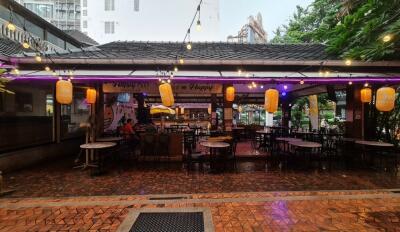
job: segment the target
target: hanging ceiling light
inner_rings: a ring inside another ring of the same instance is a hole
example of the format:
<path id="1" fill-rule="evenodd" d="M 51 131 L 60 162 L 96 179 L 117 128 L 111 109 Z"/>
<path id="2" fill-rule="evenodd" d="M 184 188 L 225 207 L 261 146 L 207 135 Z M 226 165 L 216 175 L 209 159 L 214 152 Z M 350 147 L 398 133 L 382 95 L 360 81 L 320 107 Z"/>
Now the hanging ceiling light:
<path id="1" fill-rule="evenodd" d="M 352 60 L 350 59 L 346 59 L 345 62 L 346 65 L 349 66 L 352 64 Z"/>
<path id="2" fill-rule="evenodd" d="M 354 83 L 351 81 L 349 81 L 348 84 L 351 85 Z"/>
<path id="3" fill-rule="evenodd" d="M 289 86 L 285 85 L 283 86 L 284 90 L 287 90 L 289 88 L 287 87 Z"/>
<path id="4" fill-rule="evenodd" d="M 303 85 L 304 84 L 304 80 L 302 80 L 304 79 L 300 80 L 300 84 Z"/>
<path id="5" fill-rule="evenodd" d="M 174 72 L 178 72 L 179 70 L 177 66 L 174 67 Z"/>
<path id="6" fill-rule="evenodd" d="M 179 61 L 180 64 L 184 64 L 184 59 L 182 58 L 180 58 Z"/>
<path id="7" fill-rule="evenodd" d="M 190 42 L 188 42 L 186 46 L 187 50 L 191 50 L 192 48 L 192 43 Z"/>
<path id="8" fill-rule="evenodd" d="M 45 68 L 45 71 L 49 72 L 51 70 L 49 66 L 45 66 L 44 70 Z"/>

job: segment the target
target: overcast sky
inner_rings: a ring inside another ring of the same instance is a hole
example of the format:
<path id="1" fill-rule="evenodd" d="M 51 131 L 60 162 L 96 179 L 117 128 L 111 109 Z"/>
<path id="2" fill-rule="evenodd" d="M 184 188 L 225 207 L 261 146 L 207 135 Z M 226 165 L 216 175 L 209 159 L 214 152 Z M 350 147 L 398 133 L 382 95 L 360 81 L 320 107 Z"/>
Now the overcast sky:
<path id="1" fill-rule="evenodd" d="M 235 35 L 247 21 L 248 16 L 255 15 L 259 12 L 263 15 L 263 25 L 268 34 L 268 40 L 273 38 L 272 32 L 279 26 L 288 22 L 288 19 L 294 14 L 297 5 L 305 7 L 312 3 L 314 0 L 220 0 L 220 33 L 222 41 L 226 41 L 226 37 L 229 35 Z"/>

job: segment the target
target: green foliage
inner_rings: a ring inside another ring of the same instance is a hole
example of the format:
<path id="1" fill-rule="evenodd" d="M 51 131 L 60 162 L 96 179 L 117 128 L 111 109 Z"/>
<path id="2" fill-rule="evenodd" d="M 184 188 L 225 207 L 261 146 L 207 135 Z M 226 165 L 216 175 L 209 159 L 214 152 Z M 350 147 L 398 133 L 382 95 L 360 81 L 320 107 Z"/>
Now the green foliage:
<path id="1" fill-rule="evenodd" d="M 273 43 L 323 43 L 327 45 L 329 53 L 345 58 L 351 58 L 357 60 L 392 60 L 400 58 L 400 0 L 315 0 L 310 6 L 304 9 L 298 6 L 296 11 L 288 24 L 277 29 L 274 38 L 270 41 Z M 387 43 L 382 40 L 385 35 L 390 35 L 393 39 Z"/>

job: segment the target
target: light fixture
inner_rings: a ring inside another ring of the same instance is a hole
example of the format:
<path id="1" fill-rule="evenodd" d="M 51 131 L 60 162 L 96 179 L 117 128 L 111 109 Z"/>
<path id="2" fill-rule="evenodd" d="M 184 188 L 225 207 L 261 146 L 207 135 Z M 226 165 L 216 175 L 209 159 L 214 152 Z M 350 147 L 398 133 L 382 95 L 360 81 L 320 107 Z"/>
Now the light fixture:
<path id="1" fill-rule="evenodd" d="M 180 58 L 179 61 L 180 64 L 184 64 L 184 59 L 182 58 Z"/>
<path id="2" fill-rule="evenodd" d="M 365 82 L 364 87 L 368 87 L 369 85 L 370 84 L 366 83 Z"/>
<path id="3" fill-rule="evenodd" d="M 251 89 L 254 87 L 252 85 L 248 85 L 248 88 Z"/>
<path id="4" fill-rule="evenodd" d="M 45 66 L 45 71 L 49 72 L 51 70 L 49 66 Z"/>
<path id="5" fill-rule="evenodd" d="M 352 60 L 350 59 L 346 59 L 345 62 L 346 65 L 349 66 L 352 64 Z"/>
<path id="6" fill-rule="evenodd" d="M 386 43 L 391 41 L 392 39 L 392 35 L 388 34 L 386 35 L 382 38 L 383 42 L 385 42 Z"/>
<path id="7" fill-rule="evenodd" d="M 12 71 L 14 74 L 19 75 L 20 73 L 19 69 L 18 68 L 14 68 Z"/>
<path id="8" fill-rule="evenodd" d="M 15 24 L 11 23 L 13 22 L 8 22 L 7 25 L 7 29 L 13 32 L 14 30 L 15 32 L 16 28 Z"/>
<path id="9" fill-rule="evenodd" d="M 237 73 L 238 71 L 238 75 L 241 75 L 242 74 L 242 70 L 240 69 L 238 69 Z"/>
<path id="10" fill-rule="evenodd" d="M 160 83 L 162 80 L 161 78 L 158 79 Z"/>
<path id="11" fill-rule="evenodd" d="M 320 70 L 319 73 L 320 77 L 321 76 L 324 74 L 322 70 Z"/>
<path id="12" fill-rule="evenodd" d="M 285 85 L 283 86 L 284 90 L 287 90 L 289 88 L 287 87 L 289 86 Z"/>
<path id="13" fill-rule="evenodd" d="M 69 70 L 68 73 L 69 76 L 73 76 L 73 74 L 74 74 L 72 70 Z"/>
<path id="14" fill-rule="evenodd" d="M 186 46 L 187 50 L 191 50 L 192 48 L 192 43 L 190 42 L 188 42 Z"/>
<path id="15" fill-rule="evenodd" d="M 57 74 L 54 70 L 52 73 L 53 76 L 57 76 Z"/>
<path id="16" fill-rule="evenodd" d="M 42 62 L 42 59 L 40 55 L 38 54 L 36 54 L 35 59 L 37 62 Z"/>
<path id="17" fill-rule="evenodd" d="M 302 80 L 304 79 L 300 80 L 300 84 L 303 85 L 304 84 L 304 80 Z"/>
<path id="18" fill-rule="evenodd" d="M 30 45 L 27 40 L 24 40 L 23 45 L 22 43 L 23 48 L 28 49 L 30 48 Z"/>
<path id="19" fill-rule="evenodd" d="M 327 70 L 326 72 L 325 70 L 325 76 L 328 76 L 330 73 L 331 72 Z"/>
<path id="20" fill-rule="evenodd" d="M 351 85 L 354 83 L 351 81 L 349 81 L 348 84 Z"/>
<path id="21" fill-rule="evenodd" d="M 196 31 L 200 32 L 201 30 L 202 29 L 200 20 L 197 20 L 196 27 Z"/>
<path id="22" fill-rule="evenodd" d="M 171 80 L 169 79 L 168 78 L 167 83 L 171 83 Z"/>
<path id="23" fill-rule="evenodd" d="M 173 78 L 174 76 L 172 72 L 171 71 L 170 78 Z"/>
<path id="24" fill-rule="evenodd" d="M 175 72 L 179 72 L 177 71 L 179 70 L 177 66 L 175 66 L 174 69 Z"/>
<path id="25" fill-rule="evenodd" d="M 259 87 L 262 89 L 265 87 L 262 85 Z"/>
<path id="26" fill-rule="evenodd" d="M 282 96 L 286 96 L 286 92 L 282 92 Z"/>
<path id="27" fill-rule="evenodd" d="M 250 76 L 250 74 L 248 73 L 246 73 L 246 77 L 249 78 Z"/>

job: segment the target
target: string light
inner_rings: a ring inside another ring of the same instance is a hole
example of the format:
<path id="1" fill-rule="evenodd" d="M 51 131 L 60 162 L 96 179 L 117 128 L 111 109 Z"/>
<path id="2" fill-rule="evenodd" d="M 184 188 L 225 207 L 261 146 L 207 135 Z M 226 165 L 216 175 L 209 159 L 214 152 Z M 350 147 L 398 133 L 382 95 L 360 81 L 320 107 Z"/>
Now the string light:
<path id="1" fill-rule="evenodd" d="M 45 66 L 45 71 L 49 72 L 51 70 L 49 66 Z"/>
<path id="2" fill-rule="evenodd" d="M 259 87 L 262 89 L 265 87 L 262 85 Z"/>
<path id="3" fill-rule="evenodd" d="M 388 34 L 389 35 L 385 35 L 382 39 L 384 43 L 385 42 L 386 43 L 391 41 L 392 39 L 392 35 Z"/>
<path id="4" fill-rule="evenodd" d="M 184 64 L 184 60 L 185 59 L 181 58 L 180 57 L 179 62 L 181 65 Z"/>
<path id="5" fill-rule="evenodd" d="M 192 48 L 192 43 L 190 42 L 188 42 L 186 46 L 187 50 L 191 50 Z"/>
<path id="6" fill-rule="evenodd" d="M 29 49 L 30 47 L 30 45 L 25 39 L 22 45 L 24 47 L 22 48 Z"/>
<path id="7" fill-rule="evenodd" d="M 36 54 L 35 59 L 37 62 L 42 62 L 42 59 L 40 55 L 38 54 Z"/>
<path id="8" fill-rule="evenodd" d="M 289 86 L 285 85 L 283 86 L 284 90 L 287 90 L 289 88 L 287 87 Z"/>
<path id="9" fill-rule="evenodd" d="M 174 72 L 178 72 L 179 70 L 177 66 L 174 67 Z"/>
<path id="10" fill-rule="evenodd" d="M 16 28 L 15 24 L 13 24 L 10 20 L 7 24 L 7 29 L 13 32 L 14 30 L 15 32 Z"/>
<path id="11" fill-rule="evenodd" d="M 19 69 L 18 68 L 14 68 L 12 71 L 14 74 L 19 75 L 20 73 Z"/>
<path id="12" fill-rule="evenodd" d="M 237 69 L 239 70 L 237 71 L 239 76 L 242 74 L 242 70 L 241 69 Z"/>
<path id="13" fill-rule="evenodd" d="M 351 81 L 349 81 L 348 84 L 351 85 L 354 83 Z"/>
<path id="14" fill-rule="evenodd" d="M 346 65 L 349 66 L 352 64 L 352 60 L 350 59 L 346 59 L 345 62 Z"/>
<path id="15" fill-rule="evenodd" d="M 304 84 L 304 80 L 302 80 L 304 79 L 300 80 L 300 84 L 303 85 Z"/>
<path id="16" fill-rule="evenodd" d="M 368 87 L 369 85 L 370 84 L 366 83 L 365 82 L 364 87 Z"/>

